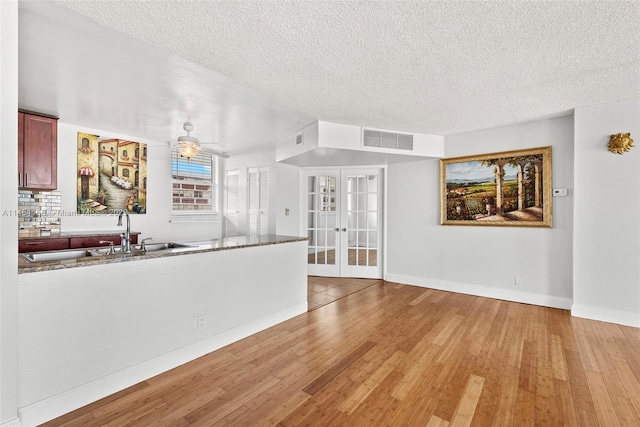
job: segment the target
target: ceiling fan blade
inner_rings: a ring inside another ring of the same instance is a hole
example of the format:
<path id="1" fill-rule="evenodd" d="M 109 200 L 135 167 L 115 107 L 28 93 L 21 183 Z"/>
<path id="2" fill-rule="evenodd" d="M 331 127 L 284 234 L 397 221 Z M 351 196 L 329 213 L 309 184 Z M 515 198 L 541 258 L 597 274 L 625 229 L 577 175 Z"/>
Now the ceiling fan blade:
<path id="1" fill-rule="evenodd" d="M 201 151 L 223 158 L 228 158 L 231 156 L 230 155 L 224 152 L 216 150 L 211 149 L 207 147 L 202 146 L 200 142 L 200 147 Z M 179 149 L 182 145 L 178 142 L 169 142 L 168 144 L 169 148 L 174 149 Z"/>
<path id="2" fill-rule="evenodd" d="M 219 151 L 211 149 L 206 147 L 202 147 L 202 151 L 206 152 L 213 155 L 223 158 L 229 158 L 230 156 L 229 154 Z"/>

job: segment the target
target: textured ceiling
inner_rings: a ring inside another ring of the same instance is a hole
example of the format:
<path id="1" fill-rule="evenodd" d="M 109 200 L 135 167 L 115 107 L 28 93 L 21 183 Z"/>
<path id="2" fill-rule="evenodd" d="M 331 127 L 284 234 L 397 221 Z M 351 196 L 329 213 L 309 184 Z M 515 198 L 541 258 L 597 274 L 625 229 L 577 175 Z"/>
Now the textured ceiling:
<path id="1" fill-rule="evenodd" d="M 192 134 L 203 142 L 219 142 L 226 146 L 206 145 L 210 149 L 236 151 L 277 141 L 314 121 L 314 118 L 261 93 L 205 68 L 91 21 L 63 7 L 47 2 L 21 2 L 19 12 L 19 89 L 19 108 L 59 116 L 61 122 L 129 137 L 143 138 L 165 144 L 185 134 L 183 123 L 188 119 L 195 125 Z"/>
<path id="2" fill-rule="evenodd" d="M 557 114 L 578 107 L 640 96 L 640 1 L 375 1 L 121 1 L 62 1 L 56 2 L 110 28 L 215 71 L 315 119 L 387 129 L 445 135 L 510 124 Z"/>

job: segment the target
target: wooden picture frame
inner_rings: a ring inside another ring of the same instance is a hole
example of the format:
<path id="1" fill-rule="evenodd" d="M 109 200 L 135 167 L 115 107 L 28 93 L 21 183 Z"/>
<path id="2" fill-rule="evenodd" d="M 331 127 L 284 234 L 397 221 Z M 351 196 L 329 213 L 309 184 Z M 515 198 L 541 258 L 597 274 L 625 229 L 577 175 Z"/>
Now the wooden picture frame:
<path id="1" fill-rule="evenodd" d="M 552 146 L 444 159 L 440 160 L 441 208 L 441 225 L 504 226 L 552 227 Z"/>

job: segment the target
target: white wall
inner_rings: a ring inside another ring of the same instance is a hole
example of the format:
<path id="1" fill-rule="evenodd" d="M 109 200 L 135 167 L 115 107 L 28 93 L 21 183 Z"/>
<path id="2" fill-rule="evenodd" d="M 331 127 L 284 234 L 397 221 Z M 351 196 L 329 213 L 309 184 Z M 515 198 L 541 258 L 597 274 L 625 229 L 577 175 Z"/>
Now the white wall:
<path id="1" fill-rule="evenodd" d="M 77 131 L 85 132 L 101 136 L 119 138 L 148 144 L 148 201 L 146 214 L 131 214 L 131 229 L 142 233 L 142 237 L 153 237 L 155 241 L 178 240 L 212 239 L 221 237 L 221 219 L 214 222 L 182 223 L 169 222 L 171 192 L 170 150 L 165 143 L 120 134 L 115 130 L 102 130 L 80 127 L 59 122 L 58 129 L 58 189 L 62 195 L 62 210 L 71 213 L 76 212 L 77 194 Z M 68 215 L 61 218 L 62 231 L 119 230 L 125 228 L 117 226 L 117 219 L 115 215 L 96 216 L 84 215 L 74 216 Z"/>
<path id="2" fill-rule="evenodd" d="M 569 197 L 553 199 L 553 228 L 454 226 L 439 226 L 439 160 L 430 160 L 390 165 L 388 169 L 387 213 L 387 280 L 460 292 L 568 309 L 571 302 L 572 286 L 573 158 L 573 117 L 556 118 L 445 137 L 445 157 L 453 157 L 547 146 L 553 146 L 553 187 L 569 188 Z M 515 287 L 515 276 L 523 277 L 523 286 Z"/>
<path id="3" fill-rule="evenodd" d="M 287 243 L 111 264 L 32 273 L 20 274 L 20 347 L 20 404 L 23 426 L 32 426 L 70 411 L 306 311 L 306 241 Z M 198 327 L 199 315 L 206 315 L 204 327 Z"/>
<path id="4" fill-rule="evenodd" d="M 18 97 L 18 6 L 17 1 L 1 1 L 0 6 L 0 141 L 2 141 L 0 152 L 0 211 L 17 211 L 17 119 Z M 17 417 L 18 401 L 18 315 L 17 252 L 18 218 L 14 215 L 0 215 L 0 403 L 0 424 L 9 423 Z"/>
<path id="5" fill-rule="evenodd" d="M 640 327 L 640 147 L 640 98 L 624 101 L 575 109 L 575 201 L 574 286 L 572 315 L 619 323 Z M 610 135 L 629 131 L 637 146 L 621 156 L 606 150 Z"/>
<path id="6" fill-rule="evenodd" d="M 276 220 L 276 234 L 282 235 L 295 236 L 301 235 L 299 228 L 299 208 L 299 183 L 300 169 L 296 166 L 281 163 L 277 163 L 275 168 L 276 172 L 276 201 L 275 208 L 273 212 Z"/>

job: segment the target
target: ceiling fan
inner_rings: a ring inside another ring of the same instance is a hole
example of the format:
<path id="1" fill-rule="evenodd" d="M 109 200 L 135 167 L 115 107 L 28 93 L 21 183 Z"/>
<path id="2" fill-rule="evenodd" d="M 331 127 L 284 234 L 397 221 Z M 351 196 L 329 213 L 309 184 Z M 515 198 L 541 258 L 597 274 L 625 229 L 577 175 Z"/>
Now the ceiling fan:
<path id="1" fill-rule="evenodd" d="M 181 156 L 189 159 L 197 155 L 204 148 L 203 145 L 212 144 L 218 144 L 216 143 L 202 143 L 196 138 L 191 136 L 190 133 L 193 129 L 193 124 L 188 121 L 184 123 L 183 128 L 186 131 L 187 135 L 179 136 L 176 147 Z M 230 158 L 229 154 L 219 151 L 207 148 L 205 148 L 205 152 L 224 158 Z"/>

